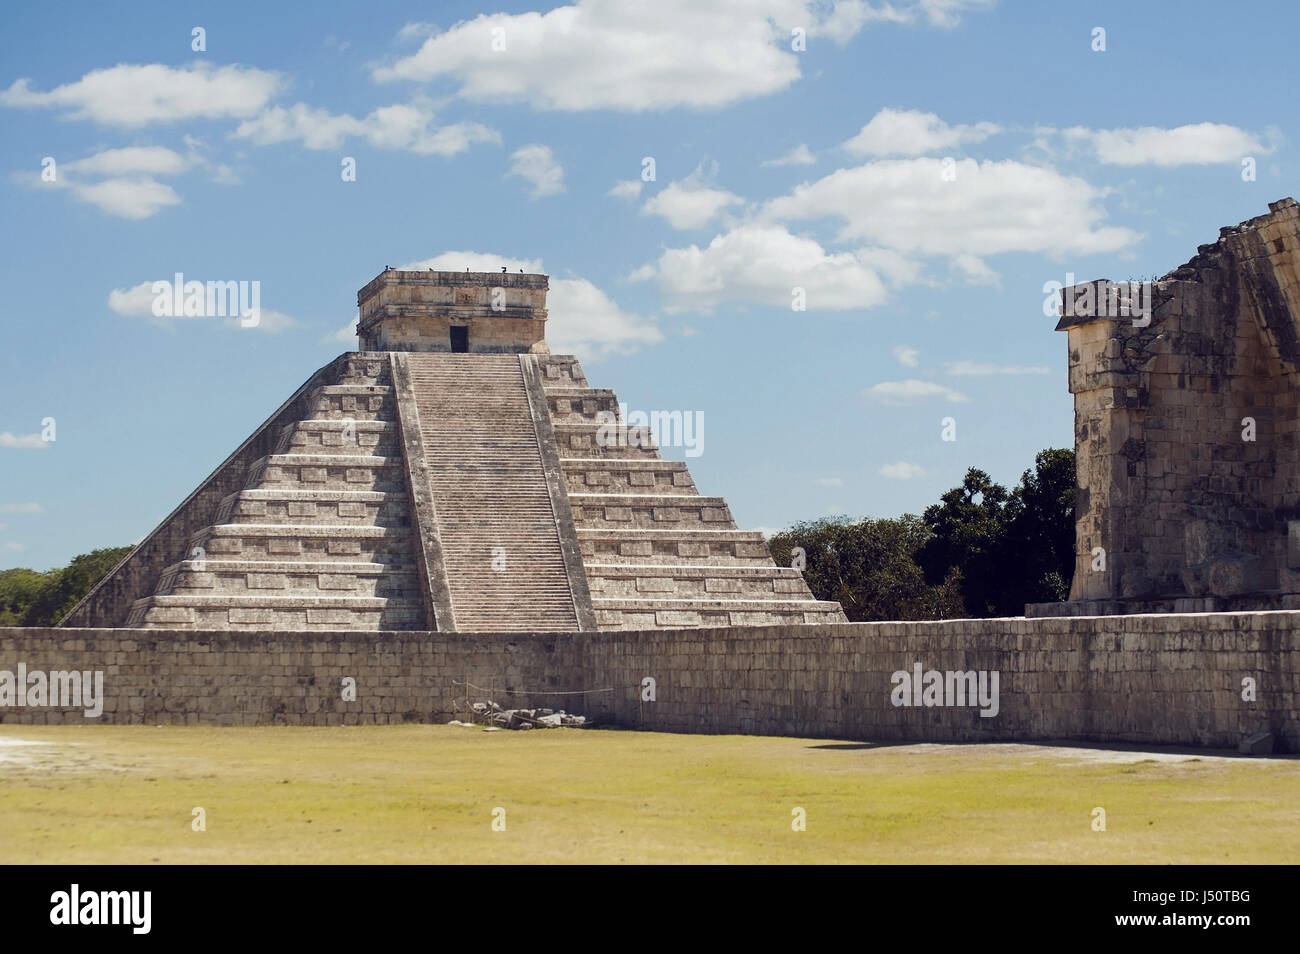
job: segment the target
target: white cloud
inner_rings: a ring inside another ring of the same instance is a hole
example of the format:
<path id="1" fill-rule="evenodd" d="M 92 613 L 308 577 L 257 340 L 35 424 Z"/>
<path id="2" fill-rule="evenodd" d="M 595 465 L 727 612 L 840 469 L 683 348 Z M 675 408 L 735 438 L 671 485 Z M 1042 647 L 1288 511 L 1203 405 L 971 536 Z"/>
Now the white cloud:
<path id="1" fill-rule="evenodd" d="M 749 16 L 726 11 L 718 5 L 671 0 L 656 7 L 581 1 L 543 13 L 483 14 L 424 41 L 419 51 L 373 73 L 378 81 L 398 79 L 425 81 L 446 76 L 458 84 L 458 95 L 476 101 L 528 102 L 536 108 L 560 110 L 616 109 L 636 112 L 680 106 L 713 107 L 782 90 L 800 77 L 798 55 L 776 43 L 777 30 L 764 14 L 787 3 L 759 3 Z M 493 29 L 499 29 L 506 50 L 493 50 Z"/>
<path id="2" fill-rule="evenodd" d="M 457 96 L 476 101 L 525 102 L 540 110 L 580 110 L 609 109 L 637 112 L 681 107 L 711 108 L 784 90 L 801 77 L 799 55 L 789 47 L 792 28 L 805 28 L 809 37 L 825 37 L 842 46 L 867 23 L 876 20 L 921 21 L 950 27 L 969 4 L 956 0 L 921 0 L 876 8 L 860 0 L 709 0 L 662 0 L 654 5 L 578 0 L 545 12 L 483 14 L 427 39 L 417 52 L 373 71 L 377 81 L 447 79 L 455 85 Z"/>
<path id="3" fill-rule="evenodd" d="M 548 294 L 546 340 L 553 353 L 574 353 L 594 361 L 616 354 L 629 354 L 643 347 L 660 343 L 665 339 L 662 333 L 649 319 L 624 311 L 590 280 L 579 278 L 551 278 Z M 429 259 L 400 265 L 399 269 L 498 271 L 503 265 L 511 272 L 543 273 L 543 267 L 540 259 L 520 259 L 493 254 L 468 251 L 449 251 Z"/>
<path id="4" fill-rule="evenodd" d="M 235 186 L 243 184 L 243 179 L 233 167 L 223 164 L 216 164 L 212 170 L 211 181 L 219 185 Z"/>
<path id="5" fill-rule="evenodd" d="M 919 364 L 919 351 L 912 347 L 905 345 L 899 345 L 894 347 L 892 353 L 900 365 L 907 367 L 917 367 Z"/>
<path id="6" fill-rule="evenodd" d="M 341 343 L 354 346 L 358 343 L 357 328 L 359 313 L 351 318 L 343 327 L 326 335 L 321 339 L 323 343 Z"/>
<path id="7" fill-rule="evenodd" d="M 607 196 L 634 200 L 639 198 L 643 184 L 640 179 L 634 179 L 632 180 L 625 180 L 617 182 L 606 194 Z"/>
<path id="8" fill-rule="evenodd" d="M 0 505 L 0 513 L 35 514 L 43 513 L 44 509 L 39 503 L 33 502 L 25 502 L 23 503 L 12 503 Z"/>
<path id="9" fill-rule="evenodd" d="M 153 282 L 145 281 L 127 289 L 114 289 L 110 291 L 108 299 L 109 308 L 118 314 L 131 317 L 153 317 L 152 305 L 156 296 L 152 289 Z"/>
<path id="10" fill-rule="evenodd" d="M 965 283 L 973 285 L 1000 285 L 1000 277 L 982 258 L 971 254 L 961 254 L 953 257 L 950 262 L 952 271 L 962 278 Z"/>
<path id="11" fill-rule="evenodd" d="M 955 376 L 1030 375 L 1045 375 L 1051 373 L 1051 368 L 1044 366 L 999 365 L 988 362 L 980 362 L 967 360 L 952 362 L 945 362 L 945 370 L 947 374 Z"/>
<path id="12" fill-rule="evenodd" d="M 155 175 L 175 175 L 205 161 L 196 153 L 186 156 L 164 147 L 124 147 L 104 150 L 82 158 L 64 162 L 56 166 L 57 179 L 45 182 L 37 173 L 16 173 L 13 178 L 20 183 L 36 188 L 65 190 L 80 200 L 94 205 L 108 214 L 135 220 L 151 217 L 163 209 L 181 203 L 181 198 L 171 186 L 156 179 Z"/>
<path id="13" fill-rule="evenodd" d="M 61 109 L 68 118 L 89 119 L 102 124 L 134 128 L 153 123 L 192 119 L 242 118 L 260 111 L 283 85 L 279 74 L 236 65 L 217 67 L 201 62 L 185 67 L 172 67 L 161 64 L 134 65 L 124 64 L 88 72 L 78 80 L 42 93 L 31 89 L 29 78 L 19 79 L 0 94 L 0 104 L 15 107 Z"/>
<path id="14" fill-rule="evenodd" d="M 885 465 L 879 468 L 879 473 L 883 476 L 890 479 L 908 480 L 924 474 L 924 470 L 918 465 L 908 462 L 900 461 L 895 463 Z"/>
<path id="15" fill-rule="evenodd" d="M 685 179 L 671 183 L 646 202 L 642 209 L 643 213 L 662 216 L 675 229 L 682 230 L 702 228 L 723 210 L 733 205 L 744 203 L 741 197 L 724 190 L 713 189 L 703 185 L 695 174 Z"/>
<path id="16" fill-rule="evenodd" d="M 897 289 L 907 285 L 927 283 L 923 277 L 924 268 L 922 263 L 890 249 L 876 248 L 864 248 L 858 250 L 857 255 L 860 262 L 878 271 L 889 285 Z"/>
<path id="17" fill-rule="evenodd" d="M 843 485 L 843 480 L 839 477 L 820 477 L 816 479 L 818 485 L 830 487 L 839 487 Z"/>
<path id="18" fill-rule="evenodd" d="M 21 449 L 34 449 L 43 450 L 48 448 L 49 444 L 41 438 L 40 433 L 18 435 L 5 431 L 0 431 L 0 448 Z"/>
<path id="19" fill-rule="evenodd" d="M 775 167 L 797 165 L 812 165 L 817 160 L 806 144 L 801 143 L 789 152 L 782 156 L 774 159 L 764 160 L 759 164 L 763 167 Z"/>
<path id="20" fill-rule="evenodd" d="M 495 272 L 504 267 L 510 272 L 522 271 L 526 273 L 543 274 L 541 259 L 521 259 L 493 254 L 468 251 L 448 251 L 428 259 L 397 266 L 397 270 L 426 270 Z"/>
<path id="21" fill-rule="evenodd" d="M 1034 166 L 1011 160 L 978 162 L 969 158 L 956 162 L 956 181 L 945 181 L 943 162 L 935 157 L 876 161 L 836 171 L 812 183 L 800 185 L 788 195 L 767 202 L 759 217 L 769 221 L 841 219 L 837 240 L 844 242 L 864 240 L 905 253 L 948 256 L 981 256 L 1013 251 L 1030 251 L 1059 256 L 1068 253 L 1091 254 L 1113 252 L 1133 244 L 1140 236 L 1130 229 L 1103 225 L 1106 214 L 1100 202 L 1107 192 L 1078 177 L 1064 175 L 1048 167 Z"/>
<path id="22" fill-rule="evenodd" d="M 995 5 L 996 0 L 918 0 L 919 11 L 931 25 L 944 28 L 953 28 L 961 22 L 961 15 L 968 11 L 980 11 L 989 9 Z"/>
<path id="23" fill-rule="evenodd" d="M 804 288 L 807 310 L 854 310 L 881 304 L 887 297 L 885 283 L 869 262 L 871 250 L 830 253 L 812 238 L 793 235 L 782 226 L 744 225 L 716 237 L 705 247 L 668 248 L 657 261 L 633 271 L 630 280 L 656 279 L 669 311 L 710 311 L 723 301 L 743 301 L 791 308 L 794 288 Z"/>
<path id="24" fill-rule="evenodd" d="M 2 545 L 4 549 L 11 552 L 20 552 L 25 550 L 26 546 L 23 544 L 15 542 L 6 542 Z"/>
<path id="25" fill-rule="evenodd" d="M 182 199 L 171 186 L 149 177 L 115 178 L 89 184 L 71 184 L 72 192 L 80 199 L 96 206 L 107 213 L 128 219 L 137 220 L 151 217 L 162 209 L 180 203 Z"/>
<path id="26" fill-rule="evenodd" d="M 917 403 L 934 398 L 940 398 L 956 403 L 965 403 L 969 401 L 968 397 L 957 391 L 932 382 L 916 379 L 909 379 L 901 381 L 891 381 L 879 383 L 863 390 L 862 395 L 868 402 L 892 405 L 899 405 Z"/>
<path id="27" fill-rule="evenodd" d="M 844 143 L 844 148 L 854 155 L 874 157 L 893 156 L 918 156 L 942 150 L 949 150 L 966 143 L 979 142 L 1000 131 L 998 126 L 987 121 L 971 125 L 950 126 L 935 114 L 913 110 L 901 110 L 883 108 L 852 138 Z"/>
<path id="28" fill-rule="evenodd" d="M 536 198 L 559 193 L 564 191 L 564 170 L 549 147 L 541 144 L 529 144 L 515 151 L 510 157 L 511 165 L 507 175 L 520 177 L 531 183 L 533 187 L 531 195 Z"/>
<path id="29" fill-rule="evenodd" d="M 285 313 L 264 307 L 258 308 L 258 324 L 246 326 L 238 315 L 209 317 L 194 315 L 188 316 L 181 314 L 157 316 L 153 311 L 153 304 L 156 296 L 152 288 L 155 281 L 145 281 L 129 288 L 110 290 L 107 302 L 110 309 L 116 313 L 127 317 L 144 318 L 161 326 L 169 326 L 188 321 L 220 321 L 224 327 L 243 330 L 253 330 L 269 333 L 278 333 L 290 328 L 300 326 L 304 323 Z M 186 285 L 200 279 L 186 278 Z M 158 280 L 171 284 L 172 278 Z"/>
<path id="30" fill-rule="evenodd" d="M 629 354 L 643 347 L 660 343 L 664 337 L 657 327 L 639 316 L 624 311 L 594 284 L 584 279 L 560 279 L 553 282 L 548 304 L 547 341 L 554 352 L 588 354 L 595 360 L 614 354 Z"/>
<path id="31" fill-rule="evenodd" d="M 401 27 L 397 34 L 397 39 L 404 42 L 416 39 L 421 39 L 435 35 L 438 31 L 437 25 L 430 22 L 408 22 Z"/>
<path id="32" fill-rule="evenodd" d="M 1247 156 L 1271 152 L 1272 148 L 1253 134 L 1232 125 L 1204 122 L 1172 128 L 1148 127 L 1091 130 L 1081 127 L 1073 127 L 1064 131 L 1067 141 L 1090 143 L 1102 163 L 1128 166 L 1149 164 L 1166 168 L 1188 164 L 1235 163 Z"/>
<path id="33" fill-rule="evenodd" d="M 361 119 L 348 114 L 334 114 L 325 109 L 299 103 L 289 107 L 277 106 L 241 123 L 233 133 L 234 137 L 247 139 L 259 146 L 297 140 L 312 150 L 337 149 L 350 138 L 362 138 L 376 148 L 408 151 L 418 155 L 454 156 L 481 142 L 501 142 L 500 133 L 476 122 L 464 122 L 437 127 L 433 111 L 421 105 L 395 104 L 378 108 Z"/>
<path id="34" fill-rule="evenodd" d="M 259 321 L 257 325 L 251 326 L 246 330 L 255 330 L 267 333 L 276 334 L 288 329 L 301 326 L 303 322 L 285 313 L 273 309 L 261 308 L 259 312 Z M 234 317 L 225 320 L 226 327 L 244 329 L 241 318 Z"/>
<path id="35" fill-rule="evenodd" d="M 171 149 L 160 147 L 128 147 L 103 150 L 81 159 L 66 162 L 59 166 L 59 173 L 71 172 L 93 176 L 157 175 L 175 175 L 184 171 L 190 166 L 190 160 Z"/>

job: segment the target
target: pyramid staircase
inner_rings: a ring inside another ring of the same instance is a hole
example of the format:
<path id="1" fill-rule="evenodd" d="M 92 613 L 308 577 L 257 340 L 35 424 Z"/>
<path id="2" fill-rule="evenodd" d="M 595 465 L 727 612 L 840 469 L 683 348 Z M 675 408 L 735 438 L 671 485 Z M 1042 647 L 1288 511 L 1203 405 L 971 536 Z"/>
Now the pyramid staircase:
<path id="1" fill-rule="evenodd" d="M 635 427 L 626 428 L 627 440 L 611 440 L 610 422 L 625 428 L 614 391 L 590 388 L 577 359 L 571 356 L 539 356 L 544 386 L 598 629 L 607 630 L 835 622 L 847 621 L 838 603 L 815 600 L 798 571 L 775 565 L 760 532 L 739 530 L 723 497 L 700 496 L 684 462 L 662 460 L 652 434 Z"/>
<path id="2" fill-rule="evenodd" d="M 776 566 L 760 533 L 738 529 L 724 498 L 699 494 L 685 463 L 663 459 L 648 433 L 630 429 L 626 443 L 602 438 L 611 422 L 622 425 L 615 393 L 589 387 L 576 357 L 541 354 L 464 354 L 392 351 L 347 353 L 321 370 L 119 565 L 63 622 L 72 626 L 125 626 L 174 630 L 550 632 L 844 622 L 838 603 L 815 601 L 797 570 Z"/>
<path id="3" fill-rule="evenodd" d="M 281 631 L 312 629 L 400 630 L 425 628 L 425 609 L 413 549 L 411 512 L 397 430 L 393 389 L 387 358 L 359 356 L 344 365 L 339 383 L 317 385 L 306 397 L 303 419 L 281 426 L 274 451 L 248 465 L 246 487 L 222 499 L 212 523 L 191 535 L 186 557 L 164 568 L 153 595 L 135 601 L 126 625 L 189 629 L 251 629 Z"/>

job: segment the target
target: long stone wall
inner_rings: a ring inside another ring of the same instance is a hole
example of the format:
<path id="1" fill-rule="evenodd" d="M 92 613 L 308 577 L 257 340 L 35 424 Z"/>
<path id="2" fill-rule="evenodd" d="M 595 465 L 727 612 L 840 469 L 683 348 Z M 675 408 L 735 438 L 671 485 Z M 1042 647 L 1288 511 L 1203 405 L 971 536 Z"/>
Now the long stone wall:
<path id="1" fill-rule="evenodd" d="M 1080 740 L 1230 747 L 1252 733 L 1271 731 L 1280 750 L 1300 751 L 1300 612 L 1263 612 L 664 630 L 531 635 L 197 632 L 148 630 L 0 629 L 0 701 L 4 701 L 3 671 L 103 670 L 105 707 L 98 721 L 119 723 L 340 724 L 442 721 L 464 716 L 466 699 L 582 711 L 605 724 L 666 731 L 777 734 L 893 742 Z M 997 673 L 997 704 L 926 705 L 927 672 L 984 672 L 988 691 Z M 84 722 L 81 710 L 13 706 L 10 699 L 0 722 Z M 917 705 L 894 705 L 919 664 Z M 356 701 L 343 701 L 344 679 L 355 679 Z"/>

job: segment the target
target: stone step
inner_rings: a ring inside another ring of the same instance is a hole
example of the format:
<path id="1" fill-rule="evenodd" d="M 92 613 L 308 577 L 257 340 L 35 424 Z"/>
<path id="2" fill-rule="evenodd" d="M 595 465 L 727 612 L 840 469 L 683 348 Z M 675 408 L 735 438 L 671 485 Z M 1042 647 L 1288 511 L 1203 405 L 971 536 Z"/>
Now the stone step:
<path id="1" fill-rule="evenodd" d="M 398 456 L 295 454 L 281 454 L 260 458 L 249 467 L 247 487 L 257 489 L 364 490 L 386 492 L 405 492 L 407 484 L 402 458 Z"/>
<path id="2" fill-rule="evenodd" d="M 307 454 L 349 456 L 392 456 L 398 453 L 396 424 L 392 421 L 307 419 L 286 426 L 282 429 L 275 450 L 276 454 Z"/>
<path id="3" fill-rule="evenodd" d="M 348 490 L 313 490 L 261 488 L 240 491 L 226 497 L 220 504 L 215 520 L 220 524 L 291 524 L 302 525 L 406 527 L 411 525 L 411 509 L 408 495 L 404 493 Z"/>
<path id="4" fill-rule="evenodd" d="M 617 419 L 619 408 L 616 394 L 613 390 L 604 389 L 555 387 L 546 389 L 546 399 L 553 423 L 598 423 L 606 418 L 598 418 L 597 415 L 614 415 L 613 419 Z"/>
<path id="5" fill-rule="evenodd" d="M 518 355 L 453 355 L 413 353 L 406 360 L 420 425 L 420 434 L 457 630 L 464 631 L 577 631 L 578 623 L 527 387 Z"/>
<path id="6" fill-rule="evenodd" d="M 410 599 L 421 600 L 420 583 L 415 566 L 407 564 L 348 563 L 314 563 L 270 561 L 186 560 L 168 567 L 160 579 L 156 595 L 215 594 L 241 594 L 351 596 Z"/>
<path id="7" fill-rule="evenodd" d="M 424 609 L 419 601 L 348 596 L 214 596 L 185 595 L 181 596 L 153 596 L 136 602 L 128 625 L 155 628 L 206 630 L 253 630 L 269 632 L 339 629 L 375 631 L 421 629 L 425 623 Z"/>
<path id="8" fill-rule="evenodd" d="M 599 598 L 592 596 L 599 628 L 624 630 L 687 627 L 783 625 L 796 625 L 846 621 L 838 603 L 809 600 L 630 599 L 622 598 Z"/>
<path id="9" fill-rule="evenodd" d="M 728 530 L 657 530 L 625 529 L 613 530 L 578 528 L 576 532 L 585 563 L 703 564 L 714 565 L 770 566 L 774 565 L 761 533 L 754 531 Z"/>
<path id="10" fill-rule="evenodd" d="M 365 527 L 337 527 L 302 525 L 272 525 L 233 524 L 212 526 L 196 532 L 191 539 L 191 559 L 197 559 L 194 549 L 199 548 L 203 559 L 257 560 L 283 560 L 330 563 L 337 562 L 347 563 L 370 562 L 387 564 L 412 562 L 412 530 L 407 528 Z"/>
<path id="11" fill-rule="evenodd" d="M 391 421 L 395 419 L 395 408 L 391 386 L 343 384 L 317 387 L 307 399 L 308 417 L 316 419 L 331 419 L 376 420 Z"/>
<path id="12" fill-rule="evenodd" d="M 587 388 L 588 384 L 577 357 L 570 355 L 538 355 L 537 360 L 541 371 L 544 388 L 548 390 L 554 387 L 575 388 Z"/>
<path id="13" fill-rule="evenodd" d="M 643 426 L 630 427 L 583 422 L 579 423 L 566 423 L 556 422 L 554 428 L 560 459 L 572 458 L 658 459 L 659 451 L 650 428 Z"/>
<path id="14" fill-rule="evenodd" d="M 363 385 L 391 385 L 391 369 L 389 355 L 385 352 L 353 352 L 347 354 L 340 372 L 339 384 Z"/>
<path id="15" fill-rule="evenodd" d="M 570 493 L 569 498 L 575 526 L 579 528 L 610 529 L 629 527 L 648 529 L 737 529 L 724 498 L 699 496 L 638 494 L 600 494 Z"/>
<path id="16" fill-rule="evenodd" d="M 560 460 L 570 495 L 585 493 L 634 493 L 685 495 L 694 495 L 698 492 L 685 462 L 658 459 L 569 458 Z"/>
<path id="17" fill-rule="evenodd" d="M 806 583 L 798 571 L 787 567 L 763 566 L 652 565 L 587 563 L 586 573 L 593 598 L 696 598 L 766 600 L 813 599 Z"/>

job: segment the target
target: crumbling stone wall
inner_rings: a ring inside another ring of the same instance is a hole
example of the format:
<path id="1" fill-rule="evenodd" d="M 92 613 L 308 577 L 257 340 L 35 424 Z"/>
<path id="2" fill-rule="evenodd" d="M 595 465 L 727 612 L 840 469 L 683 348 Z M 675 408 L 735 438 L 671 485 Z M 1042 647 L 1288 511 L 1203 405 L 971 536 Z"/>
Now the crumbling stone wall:
<path id="1" fill-rule="evenodd" d="M 1063 288 L 1060 329 L 1068 334 L 1070 391 L 1075 395 L 1075 431 L 1078 486 L 1076 517 L 1077 560 L 1070 604 L 1030 606 L 1030 614 L 1217 610 L 1300 606 L 1300 545 L 1289 543 L 1300 503 L 1300 377 L 1300 208 L 1293 198 L 1270 204 L 1270 213 L 1221 230 L 1220 239 L 1151 285 L 1149 315 L 1119 314 L 1102 306 L 1105 281 Z"/>

